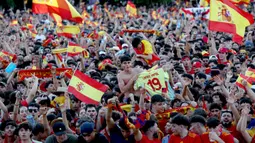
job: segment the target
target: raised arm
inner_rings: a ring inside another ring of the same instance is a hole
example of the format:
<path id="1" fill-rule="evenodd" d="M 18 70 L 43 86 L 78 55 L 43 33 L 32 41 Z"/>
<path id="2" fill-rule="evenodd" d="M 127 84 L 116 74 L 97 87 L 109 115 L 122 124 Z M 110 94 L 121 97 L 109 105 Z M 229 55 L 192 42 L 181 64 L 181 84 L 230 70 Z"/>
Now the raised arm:
<path id="1" fill-rule="evenodd" d="M 106 123 L 108 127 L 109 130 L 113 128 L 114 128 L 115 124 L 113 119 L 112 118 L 112 107 L 117 104 L 116 103 L 117 98 L 113 97 L 113 98 L 108 100 L 108 105 L 106 117 Z"/>
<path id="2" fill-rule="evenodd" d="M 123 93 L 127 92 L 131 87 L 132 89 L 132 86 L 134 82 L 137 78 L 137 75 L 135 76 L 131 79 L 129 81 L 125 86 L 125 84 L 123 80 L 120 76 L 119 74 L 117 75 L 118 83 L 119 87 L 122 93 Z"/>
<path id="3" fill-rule="evenodd" d="M 34 82 L 32 89 L 30 91 L 26 100 L 27 103 L 30 103 L 33 99 L 36 93 L 38 86 L 38 81 L 39 79 L 34 75 L 33 74 L 32 79 Z"/>

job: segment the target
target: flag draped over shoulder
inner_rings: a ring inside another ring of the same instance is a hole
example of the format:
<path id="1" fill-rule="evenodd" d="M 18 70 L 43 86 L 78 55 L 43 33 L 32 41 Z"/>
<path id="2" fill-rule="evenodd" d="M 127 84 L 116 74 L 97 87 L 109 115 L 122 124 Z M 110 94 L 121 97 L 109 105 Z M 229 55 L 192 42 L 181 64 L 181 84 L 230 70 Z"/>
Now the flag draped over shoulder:
<path id="1" fill-rule="evenodd" d="M 68 92 L 73 93 L 75 97 L 84 102 L 88 104 L 97 104 L 100 102 L 101 98 L 105 91 L 107 91 L 108 87 L 100 83 L 95 80 L 84 74 L 78 70 L 76 70 L 71 80 L 68 88 Z"/>
<path id="2" fill-rule="evenodd" d="M 66 0 L 33 0 L 32 11 L 37 14 L 54 13 L 58 15 L 63 19 L 65 19 L 79 23 L 83 22 L 82 21 L 82 17 L 81 16 L 73 6 Z"/>
<path id="3" fill-rule="evenodd" d="M 137 17 L 137 9 L 135 5 L 135 4 L 130 1 L 128 1 L 126 8 L 127 13 L 128 11 L 129 16 L 133 17 Z"/>
<path id="4" fill-rule="evenodd" d="M 252 15 L 242 10 L 229 1 L 227 0 L 211 0 L 210 7 L 210 9 L 209 30 L 223 32 L 229 33 L 233 34 L 233 41 L 237 42 L 238 43 L 242 43 L 243 38 L 245 33 L 245 28 L 250 25 L 254 23 L 254 20 Z"/>

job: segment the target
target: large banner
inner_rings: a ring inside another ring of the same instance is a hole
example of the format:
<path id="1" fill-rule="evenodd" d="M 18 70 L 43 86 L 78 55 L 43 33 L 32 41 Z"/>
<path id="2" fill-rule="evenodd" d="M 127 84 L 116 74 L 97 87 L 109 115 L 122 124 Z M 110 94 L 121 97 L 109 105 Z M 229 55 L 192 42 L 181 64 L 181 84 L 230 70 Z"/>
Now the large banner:
<path id="1" fill-rule="evenodd" d="M 209 19 L 210 8 L 208 7 L 204 7 L 200 8 L 183 8 L 181 9 L 181 13 L 183 16 L 196 19 L 201 18 L 201 20 L 204 20 Z"/>
<path id="2" fill-rule="evenodd" d="M 32 76 L 34 73 L 36 77 L 41 78 L 45 78 L 52 77 L 51 70 L 49 69 L 44 69 L 40 70 L 20 70 L 18 73 L 18 80 L 21 81 L 25 79 L 25 78 L 32 77 Z M 71 78 L 73 74 L 73 70 L 70 68 L 57 68 L 56 70 L 56 74 L 58 77 L 61 73 L 66 71 L 65 76 L 69 78 Z"/>

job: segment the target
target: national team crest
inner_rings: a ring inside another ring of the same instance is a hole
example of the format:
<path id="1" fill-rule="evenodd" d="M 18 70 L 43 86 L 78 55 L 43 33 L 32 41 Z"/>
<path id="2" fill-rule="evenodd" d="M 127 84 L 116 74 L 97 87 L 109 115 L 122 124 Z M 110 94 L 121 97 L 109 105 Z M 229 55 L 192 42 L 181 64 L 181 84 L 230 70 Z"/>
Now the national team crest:
<path id="1" fill-rule="evenodd" d="M 83 90 L 85 86 L 84 83 L 80 82 L 76 85 L 76 87 L 78 91 L 82 91 Z"/>
<path id="2" fill-rule="evenodd" d="M 218 13 L 218 17 L 219 21 L 230 22 L 232 23 L 232 18 L 230 12 L 225 5 L 222 5 L 222 7 L 218 7 L 218 11 L 219 9 Z"/>

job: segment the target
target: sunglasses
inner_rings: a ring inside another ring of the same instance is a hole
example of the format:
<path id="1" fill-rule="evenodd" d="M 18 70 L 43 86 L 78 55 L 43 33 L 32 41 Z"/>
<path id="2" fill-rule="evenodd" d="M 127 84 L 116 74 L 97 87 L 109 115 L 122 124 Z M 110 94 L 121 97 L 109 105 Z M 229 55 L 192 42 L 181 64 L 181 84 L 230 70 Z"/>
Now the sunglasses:
<path id="1" fill-rule="evenodd" d="M 29 111 L 30 113 L 35 112 L 35 113 L 39 111 L 36 109 L 29 109 Z"/>

